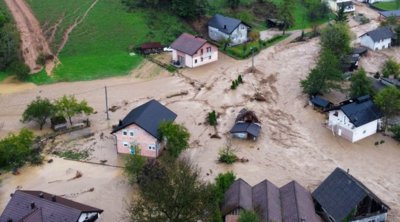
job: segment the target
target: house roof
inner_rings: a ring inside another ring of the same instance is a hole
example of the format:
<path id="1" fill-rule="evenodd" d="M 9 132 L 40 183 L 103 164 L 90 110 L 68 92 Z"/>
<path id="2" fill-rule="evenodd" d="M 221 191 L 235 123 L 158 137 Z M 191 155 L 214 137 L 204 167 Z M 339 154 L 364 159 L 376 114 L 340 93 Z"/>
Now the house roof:
<path id="1" fill-rule="evenodd" d="M 367 95 L 358 98 L 354 100 L 350 100 L 350 102 L 341 106 L 340 108 L 343 112 L 349 119 L 352 124 L 356 127 L 358 127 L 378 119 L 382 118 L 382 114 L 378 108 L 375 105 L 371 99 L 369 95 Z"/>
<path id="2" fill-rule="evenodd" d="M 4 211 L 0 217 L 0 222 L 5 222 L 9 219 L 16 221 L 28 222 L 53 221 L 76 222 L 82 213 L 93 212 L 102 213 L 103 210 L 73 201 L 64 198 L 40 191 L 17 190 L 12 196 Z M 55 201 L 53 201 L 53 196 L 55 197 Z"/>
<path id="3" fill-rule="evenodd" d="M 320 185 L 313 193 L 312 195 L 314 198 L 329 215 L 335 219 L 335 221 L 342 221 L 365 197 L 369 196 L 377 202 L 383 205 L 387 208 L 391 209 L 385 204 L 363 184 L 352 176 L 340 168 L 336 168 Z"/>
<path id="4" fill-rule="evenodd" d="M 230 213 L 234 210 L 240 208 L 240 209 L 249 210 L 253 209 L 252 200 L 252 187 L 245 181 L 241 179 L 238 179 L 232 184 L 226 192 L 224 196 L 224 201 L 222 205 L 221 210 L 222 214 L 225 215 Z"/>
<path id="5" fill-rule="evenodd" d="M 280 188 L 280 193 L 282 204 L 282 209 L 283 221 L 291 222 L 294 221 L 301 221 L 303 220 L 309 222 L 322 222 L 321 218 L 316 214 L 314 205 L 312 197 L 310 192 L 295 181 L 293 181 Z"/>
<path id="6" fill-rule="evenodd" d="M 233 127 L 230 131 L 230 133 L 247 133 L 253 136 L 254 137 L 258 137 L 260 133 L 261 129 L 261 127 L 260 125 L 256 123 L 242 122 L 236 122 Z"/>
<path id="7" fill-rule="evenodd" d="M 318 96 L 314 96 L 310 101 L 312 101 L 310 102 L 316 106 L 322 107 L 323 108 L 327 108 L 331 103 L 332 105 L 332 103 L 325 99 Z"/>
<path id="8" fill-rule="evenodd" d="M 353 5 L 353 2 L 351 1 L 346 1 L 344 2 L 339 2 L 338 1 L 337 6 L 342 7 L 347 7 Z"/>
<path id="9" fill-rule="evenodd" d="M 353 48 L 353 49 L 352 53 L 355 54 L 357 54 L 361 56 L 365 54 L 368 50 L 368 49 L 369 48 L 365 47 L 359 46 L 361 47 Z"/>
<path id="10" fill-rule="evenodd" d="M 181 52 L 185 53 L 189 55 L 193 55 L 207 42 L 206 40 L 199 37 L 197 37 L 187 33 L 183 33 L 171 44 L 171 48 Z"/>
<path id="11" fill-rule="evenodd" d="M 146 42 L 148 43 L 144 43 L 139 47 L 143 50 L 157 48 L 162 48 L 162 46 L 160 42 Z"/>
<path id="12" fill-rule="evenodd" d="M 161 140 L 158 130 L 160 123 L 164 121 L 173 121 L 176 119 L 177 115 L 173 112 L 161 104 L 157 101 L 153 99 L 144 104 L 141 105 L 132 110 L 120 123 L 112 132 L 112 134 L 132 124 L 136 124 L 137 125 L 156 138 Z"/>
<path id="13" fill-rule="evenodd" d="M 252 187 L 241 179 L 237 179 L 231 186 L 225 194 L 224 198 L 224 202 L 221 209 L 222 215 L 224 216 L 230 213 L 235 209 L 240 208 L 247 210 L 253 210 L 259 215 L 262 221 L 278 221 L 287 222 L 300 221 L 303 219 L 308 222 L 321 222 L 321 218 L 316 214 L 311 194 L 306 189 L 296 182 L 293 181 L 284 186 L 279 188 L 269 181 L 265 180 Z"/>
<path id="14" fill-rule="evenodd" d="M 216 14 L 209 20 L 208 25 L 209 26 L 216 28 L 220 31 L 226 34 L 230 35 L 242 22 L 243 21 L 233 18 L 224 16 L 220 14 Z"/>
<path id="15" fill-rule="evenodd" d="M 400 81 L 396 79 L 392 78 L 390 78 L 382 77 L 381 80 L 383 83 L 387 83 L 387 84 L 395 86 L 400 87 Z"/>
<path id="16" fill-rule="evenodd" d="M 279 188 L 269 181 L 268 180 L 264 180 L 252 188 L 253 202 L 254 210 L 259 213 L 261 221 L 282 221 L 280 193 Z"/>
<path id="17" fill-rule="evenodd" d="M 400 17 L 400 10 L 393 10 L 389 11 L 380 11 L 379 14 L 385 17 L 395 16 L 396 17 Z"/>
<path id="18" fill-rule="evenodd" d="M 364 34 L 361 37 L 366 35 L 370 37 L 374 42 L 377 42 L 386 39 L 390 39 L 394 37 L 394 33 L 392 31 L 389 27 L 378 27 L 380 28 L 375 29 Z"/>

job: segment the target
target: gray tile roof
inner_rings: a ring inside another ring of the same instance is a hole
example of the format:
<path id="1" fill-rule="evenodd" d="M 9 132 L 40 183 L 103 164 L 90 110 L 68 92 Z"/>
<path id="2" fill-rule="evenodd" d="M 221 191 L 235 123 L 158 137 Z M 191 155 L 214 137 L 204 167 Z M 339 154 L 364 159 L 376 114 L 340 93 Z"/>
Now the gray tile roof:
<path id="1" fill-rule="evenodd" d="M 171 48 L 189 55 L 193 55 L 207 42 L 206 40 L 199 37 L 197 37 L 187 33 L 183 33 L 171 44 Z"/>
<path id="2" fill-rule="evenodd" d="M 340 108 L 354 126 L 358 127 L 378 119 L 382 118 L 382 114 L 378 108 L 375 105 L 371 99 L 370 96 L 366 95 L 358 98 L 347 104 L 342 105 Z"/>
<path id="3" fill-rule="evenodd" d="M 56 222 L 60 221 L 67 222 L 76 222 L 82 213 L 89 212 L 103 213 L 103 210 L 79 203 L 57 196 L 56 195 L 53 202 L 53 195 L 51 194 L 39 191 L 33 191 L 17 190 L 12 196 L 4 211 L 0 217 L 0 222 L 7 222 L 8 218 L 16 222 L 18 221 L 27 222 L 41 222 L 39 221 L 48 222 Z M 43 194 L 42 198 L 39 194 Z"/>
<path id="4" fill-rule="evenodd" d="M 225 215 L 230 213 L 234 210 L 239 208 L 242 209 L 247 210 L 251 210 L 253 209 L 252 200 L 252 187 L 245 181 L 241 179 L 238 179 L 233 183 L 227 191 L 224 196 L 224 201 L 222 205 L 221 210 L 222 214 Z"/>
<path id="5" fill-rule="evenodd" d="M 161 140 L 158 130 L 160 124 L 164 121 L 173 121 L 176 119 L 177 115 L 173 112 L 161 104 L 157 101 L 153 99 L 146 103 L 139 106 L 132 110 L 112 132 L 112 134 L 132 124 L 136 124 L 137 125 L 156 138 Z"/>
<path id="6" fill-rule="evenodd" d="M 392 31 L 389 27 L 380 27 L 376 29 L 368 32 L 362 35 L 362 36 L 366 35 L 370 37 L 374 42 L 378 42 L 382 40 L 389 39 L 393 38 L 394 37 L 394 33 Z"/>
<path id="7" fill-rule="evenodd" d="M 326 108 L 330 105 L 332 104 L 332 103 L 325 99 L 318 96 L 315 96 L 310 100 L 312 104 L 319 107 Z"/>
<path id="8" fill-rule="evenodd" d="M 253 136 L 254 137 L 258 137 L 260 133 L 261 127 L 260 125 L 255 123 L 241 122 L 236 122 L 233 127 L 230 131 L 230 133 L 247 133 Z"/>
<path id="9" fill-rule="evenodd" d="M 396 17 L 400 17 L 400 10 L 394 10 L 390 11 L 380 11 L 379 14 L 385 17 L 395 16 Z"/>
<path id="10" fill-rule="evenodd" d="M 320 185 L 312 194 L 314 198 L 329 215 L 335 219 L 335 221 L 342 221 L 345 217 L 349 215 L 354 208 L 358 206 L 358 205 L 367 195 L 379 203 L 385 205 L 389 210 L 389 207 L 385 204 L 363 184 L 352 176 L 340 168 L 336 168 Z"/>
<path id="11" fill-rule="evenodd" d="M 242 22 L 239 20 L 234 18 L 228 17 L 218 14 L 216 14 L 209 20 L 208 25 L 209 26 L 213 27 L 226 34 L 230 35 Z"/>

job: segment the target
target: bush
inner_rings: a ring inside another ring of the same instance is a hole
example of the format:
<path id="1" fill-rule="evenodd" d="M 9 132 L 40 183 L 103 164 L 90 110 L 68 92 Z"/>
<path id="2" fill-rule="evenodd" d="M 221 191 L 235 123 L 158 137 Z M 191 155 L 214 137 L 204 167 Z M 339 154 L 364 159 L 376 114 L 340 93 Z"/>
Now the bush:
<path id="1" fill-rule="evenodd" d="M 74 160 L 80 160 L 85 159 L 89 157 L 89 152 L 85 150 L 86 151 L 79 151 L 68 150 L 59 152 L 57 151 L 53 152 L 53 154 L 63 158 Z"/>
<path id="2" fill-rule="evenodd" d="M 185 150 L 189 145 L 190 134 L 186 128 L 182 125 L 177 124 L 172 122 L 164 122 L 160 124 L 158 131 L 161 137 L 161 138 L 166 139 L 167 144 L 166 145 L 167 150 L 170 155 L 175 158 L 177 158 L 183 150 Z"/>
<path id="3" fill-rule="evenodd" d="M 243 80 L 241 75 L 239 75 L 237 80 L 239 84 L 243 84 Z"/>
<path id="4" fill-rule="evenodd" d="M 30 69 L 25 63 L 21 62 L 14 62 L 11 66 L 11 70 L 16 76 L 18 80 L 23 81 L 27 79 L 29 75 L 30 71 Z"/>
<path id="5" fill-rule="evenodd" d="M 392 75 L 397 78 L 400 74 L 400 64 L 397 63 L 394 59 L 390 58 L 385 62 L 383 66 L 382 73 L 384 77 L 388 77 Z"/>
<path id="6" fill-rule="evenodd" d="M 232 164 L 237 161 L 238 158 L 237 157 L 234 152 L 229 148 L 231 147 L 227 147 L 221 150 L 220 149 L 219 155 L 219 159 L 218 157 L 219 162 L 225 163 L 228 164 Z"/>
<path id="7" fill-rule="evenodd" d="M 35 64 L 41 65 L 42 65 L 42 66 L 46 64 L 47 56 L 47 54 L 41 53 L 40 53 L 35 62 L 37 63 Z"/>
<path id="8" fill-rule="evenodd" d="M 208 113 L 208 117 L 207 120 L 209 124 L 209 125 L 214 126 L 218 125 L 217 124 L 217 116 L 215 111 L 213 109 L 213 111 Z"/>
<path id="9" fill-rule="evenodd" d="M 393 136 L 396 140 L 400 141 L 400 125 L 394 125 L 396 126 L 392 126 L 390 129 L 390 131 L 394 134 Z"/>
<path id="10" fill-rule="evenodd" d="M 0 141 L 0 169 L 9 169 L 18 167 L 22 166 L 25 162 L 30 161 L 35 162 L 35 157 L 33 156 L 39 154 L 32 151 L 31 147 L 33 143 L 33 133 L 26 129 L 22 129 L 18 135 L 14 134 L 10 134 L 5 138 Z"/>
<path id="11" fill-rule="evenodd" d="M 145 164 L 146 159 L 142 156 L 138 154 L 140 154 L 140 150 L 137 146 L 135 149 L 135 154 L 127 156 L 125 159 L 125 166 L 124 170 L 125 172 L 128 176 L 130 182 L 132 183 L 137 182 L 138 177 L 142 171 L 143 168 Z"/>
<path id="12" fill-rule="evenodd" d="M 172 65 L 168 65 L 166 69 L 168 70 L 166 71 L 170 71 L 168 72 L 173 73 L 177 71 L 177 68 L 176 67 Z"/>
<path id="13" fill-rule="evenodd" d="M 260 222 L 260 220 L 256 213 L 252 211 L 242 211 L 239 216 L 238 222 Z"/>
<path id="14" fill-rule="evenodd" d="M 231 84 L 231 89 L 234 90 L 237 88 L 238 84 L 237 80 L 233 80 Z"/>

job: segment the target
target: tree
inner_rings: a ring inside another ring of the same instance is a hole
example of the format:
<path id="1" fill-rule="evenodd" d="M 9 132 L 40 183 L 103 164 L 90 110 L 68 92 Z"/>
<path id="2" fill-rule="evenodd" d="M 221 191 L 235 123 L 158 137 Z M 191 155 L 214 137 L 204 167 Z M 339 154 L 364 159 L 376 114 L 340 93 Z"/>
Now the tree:
<path id="1" fill-rule="evenodd" d="M 390 131 L 392 132 L 395 139 L 399 141 L 400 141 L 400 125 L 397 125 L 390 127 Z"/>
<path id="2" fill-rule="evenodd" d="M 13 134 L 9 134 L 5 139 L 0 140 L 0 169 L 8 168 L 13 167 L 19 167 L 23 165 L 27 161 L 29 161 L 32 156 L 33 152 L 31 148 L 33 141 L 33 133 L 26 129 L 22 129 L 18 135 Z"/>
<path id="3" fill-rule="evenodd" d="M 52 117 L 53 116 L 55 112 L 55 108 L 53 104 L 46 98 L 37 97 L 36 100 L 32 101 L 27 107 L 22 116 L 22 122 L 26 122 L 33 121 L 39 124 L 40 129 L 41 131 L 46 122 L 48 118 Z"/>
<path id="4" fill-rule="evenodd" d="M 340 84 L 339 84 L 342 79 L 342 74 L 340 70 L 339 61 L 330 51 L 323 51 L 318 62 L 316 67 L 312 69 L 310 73 L 305 80 L 301 80 L 300 84 L 302 87 L 304 92 L 310 95 L 313 95 L 326 93 L 335 88 L 340 88 Z"/>
<path id="5" fill-rule="evenodd" d="M 223 201 L 224 195 L 225 193 L 229 188 L 235 180 L 236 178 L 235 174 L 231 171 L 228 171 L 228 172 L 221 174 L 223 173 L 218 174 L 218 175 L 215 179 L 215 183 L 217 194 L 216 194 L 220 203 Z"/>
<path id="6" fill-rule="evenodd" d="M 260 222 L 260 220 L 256 213 L 251 211 L 242 211 L 239 216 L 238 222 Z"/>
<path id="7" fill-rule="evenodd" d="M 325 51 L 329 51 L 331 52 L 339 59 L 344 56 L 348 54 L 351 50 L 350 43 L 351 38 L 350 37 L 350 33 L 349 28 L 347 24 L 341 23 L 336 23 L 336 24 L 329 26 L 322 30 L 321 37 L 321 42 L 322 50 Z"/>
<path id="8" fill-rule="evenodd" d="M 294 22 L 293 8 L 295 4 L 294 4 L 293 0 L 283 0 L 283 1 L 279 7 L 279 19 L 283 21 L 283 25 L 282 29 L 283 31 L 283 35 L 285 35 L 285 31 L 291 26 L 295 23 Z"/>
<path id="9" fill-rule="evenodd" d="M 362 68 L 361 68 L 355 73 L 354 73 L 351 79 L 350 96 L 351 98 L 355 98 L 366 95 L 371 95 L 373 94 L 372 81 L 369 79 L 368 78 L 364 69 Z"/>
<path id="10" fill-rule="evenodd" d="M 396 78 L 400 76 L 400 64 L 397 63 L 393 58 L 389 58 L 384 64 L 382 69 L 382 73 L 384 77 L 388 77 L 392 75 Z"/>
<path id="11" fill-rule="evenodd" d="M 10 67 L 11 64 L 16 62 L 20 60 L 20 52 L 19 54 L 20 44 L 19 33 L 15 26 L 10 22 L 9 21 L 8 17 L 3 13 L 0 17 L 2 17 L 0 23 L 0 59 L 0 70 L 4 70 Z M 5 16 L 5 18 L 3 17 L 1 16 Z M 29 70 L 28 68 L 28 72 L 29 74 Z M 16 70 L 11 70 L 14 71 Z"/>
<path id="12" fill-rule="evenodd" d="M 213 111 L 208 113 L 208 115 L 207 119 L 208 123 L 212 126 L 216 126 L 217 124 L 217 115 L 214 109 Z"/>
<path id="13" fill-rule="evenodd" d="M 135 147 L 135 154 L 130 155 L 126 157 L 125 162 L 125 169 L 124 167 L 125 172 L 128 176 L 130 182 L 132 183 L 136 182 L 145 164 L 146 160 L 143 156 L 140 155 L 140 149 L 137 147 Z"/>
<path id="14" fill-rule="evenodd" d="M 184 149 L 188 148 L 189 144 L 190 133 L 188 131 L 183 125 L 176 124 L 172 122 L 164 122 L 160 124 L 158 131 L 160 135 L 163 140 L 165 139 L 166 141 L 166 147 L 170 155 L 176 158 Z"/>
<path id="15" fill-rule="evenodd" d="M 339 9 L 336 15 L 335 14 L 335 19 L 333 19 L 337 22 L 341 22 L 344 23 L 348 22 L 348 18 L 346 13 L 345 12 L 345 8 L 342 4 L 339 8 Z"/>
<path id="16" fill-rule="evenodd" d="M 75 97 L 76 96 L 71 95 L 67 96 L 68 95 L 64 95 L 63 97 L 55 101 L 55 104 L 57 115 L 62 116 L 69 119 L 70 124 L 72 125 L 72 117 L 79 114 L 84 114 L 89 115 L 93 113 L 94 112 L 93 108 L 88 105 L 87 101 L 83 100 L 79 103 Z"/>
<path id="17" fill-rule="evenodd" d="M 188 19 L 193 19 L 199 16 L 200 16 L 204 15 L 207 10 L 209 6 L 208 1 L 200 0 L 172 0 L 171 7 L 172 11 L 176 13 L 179 16 Z"/>
<path id="18" fill-rule="evenodd" d="M 210 221 L 215 206 L 211 200 L 213 200 L 213 186 L 205 183 L 200 180 L 200 174 L 199 170 L 191 165 L 187 159 L 178 159 L 176 160 L 149 161 L 144 167 L 138 181 L 140 196 L 133 201 L 129 209 L 131 222 L 185 222 Z"/>
<path id="19" fill-rule="evenodd" d="M 238 8 L 240 4 L 240 0 L 227 0 L 227 2 L 230 8 L 232 9 L 236 9 Z"/>
<path id="20" fill-rule="evenodd" d="M 400 90 L 393 86 L 394 87 L 387 87 L 385 88 L 375 95 L 374 101 L 375 103 L 380 109 L 383 113 L 385 117 L 385 132 L 388 128 L 388 120 L 396 115 L 400 114 Z"/>

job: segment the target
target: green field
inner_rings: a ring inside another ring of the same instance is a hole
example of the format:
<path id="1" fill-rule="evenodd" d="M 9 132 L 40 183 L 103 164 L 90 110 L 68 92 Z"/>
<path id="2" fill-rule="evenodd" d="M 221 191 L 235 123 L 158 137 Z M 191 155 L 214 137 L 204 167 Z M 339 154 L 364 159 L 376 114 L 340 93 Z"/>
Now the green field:
<path id="1" fill-rule="evenodd" d="M 190 31 L 189 27 L 185 25 L 176 17 L 166 12 L 155 12 L 148 10 L 141 9 L 133 12 L 127 12 L 119 0 L 100 0 L 93 8 L 84 21 L 77 26 L 70 35 L 67 43 L 59 56 L 61 63 L 54 72 L 52 80 L 46 79 L 46 76 L 41 72 L 38 77 L 31 78 L 31 81 L 38 83 L 46 83 L 56 81 L 70 81 L 89 80 L 119 75 L 123 75 L 127 74 L 142 61 L 142 57 L 137 55 L 129 56 L 129 47 L 138 45 L 147 41 L 160 41 L 163 43 L 169 43 L 184 31 Z M 28 0 L 35 14 L 38 18 L 45 29 L 52 26 L 61 18 L 63 18 L 52 46 L 53 50 L 57 48 L 67 27 L 73 24 L 77 17 L 82 15 L 87 9 L 92 1 L 84 0 Z"/>
<path id="2" fill-rule="evenodd" d="M 395 1 L 390 1 L 392 2 L 378 2 L 373 4 L 374 6 L 383 10 L 396 10 L 400 9 L 400 5 Z"/>

